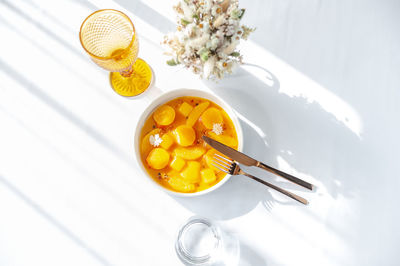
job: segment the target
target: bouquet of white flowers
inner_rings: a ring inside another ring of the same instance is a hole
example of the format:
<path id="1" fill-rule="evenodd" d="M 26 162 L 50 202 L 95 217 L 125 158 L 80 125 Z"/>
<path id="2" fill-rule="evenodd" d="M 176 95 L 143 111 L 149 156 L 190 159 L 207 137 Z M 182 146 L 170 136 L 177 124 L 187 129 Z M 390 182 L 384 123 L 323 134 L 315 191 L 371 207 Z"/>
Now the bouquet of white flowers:
<path id="1" fill-rule="evenodd" d="M 205 78 L 215 77 L 221 79 L 225 73 L 231 73 L 233 67 L 237 64 L 242 62 L 242 55 L 236 49 L 241 39 L 246 39 L 255 29 L 239 24 L 244 14 L 245 9 L 239 9 L 237 0 L 180 0 L 174 8 L 177 14 L 177 31 L 164 37 L 163 43 L 170 49 L 166 54 L 172 56 L 171 60 L 167 61 L 167 64 L 172 66 L 181 64 Z"/>

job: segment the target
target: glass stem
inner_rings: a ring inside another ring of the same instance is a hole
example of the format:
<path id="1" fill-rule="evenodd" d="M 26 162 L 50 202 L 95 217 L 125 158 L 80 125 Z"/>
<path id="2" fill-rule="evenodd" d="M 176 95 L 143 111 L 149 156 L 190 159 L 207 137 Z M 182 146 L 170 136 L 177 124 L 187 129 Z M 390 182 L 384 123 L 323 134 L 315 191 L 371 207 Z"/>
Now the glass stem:
<path id="1" fill-rule="evenodd" d="M 134 72 L 133 69 L 133 63 L 129 68 L 120 72 L 120 73 L 122 76 L 127 78 L 132 76 L 133 72 Z"/>

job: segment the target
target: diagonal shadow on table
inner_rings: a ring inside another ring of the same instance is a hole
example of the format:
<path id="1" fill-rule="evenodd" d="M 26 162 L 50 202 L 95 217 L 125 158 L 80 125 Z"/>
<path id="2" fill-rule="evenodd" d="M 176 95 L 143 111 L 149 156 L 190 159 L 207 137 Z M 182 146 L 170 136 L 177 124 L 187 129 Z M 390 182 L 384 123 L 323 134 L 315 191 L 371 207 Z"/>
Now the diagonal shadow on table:
<path id="1" fill-rule="evenodd" d="M 81 128 L 87 135 L 91 137 L 97 142 L 106 148 L 116 156 L 123 162 L 130 166 L 133 160 L 130 156 L 121 150 L 118 146 L 105 136 L 99 132 L 88 123 L 82 120 L 72 112 L 68 110 L 61 104 L 43 91 L 41 88 L 37 87 L 34 83 L 27 79 L 12 67 L 2 60 L 0 58 L 0 69 L 16 81 L 18 82 L 34 96 L 42 101 L 50 107 L 57 111 L 68 120 Z"/>
<path id="2" fill-rule="evenodd" d="M 115 2 L 119 4 L 128 10 L 132 11 L 132 13 L 145 21 L 149 23 L 158 30 L 163 33 L 165 33 L 175 30 L 176 26 L 173 22 L 161 14 L 154 9 L 145 4 L 141 1 L 124 1 L 116 0 Z"/>
<path id="3" fill-rule="evenodd" d="M 287 95 L 280 92 L 280 86 L 278 78 L 272 73 L 261 66 L 252 66 L 262 70 L 271 82 L 267 84 L 256 77 L 242 67 L 234 74 L 217 83 L 205 82 L 215 93 L 227 101 L 239 113 L 245 136 L 245 144 L 244 151 L 273 166 L 285 165 L 304 176 L 322 183 L 322 187 L 313 194 L 328 193 L 335 199 L 340 195 L 351 197 L 357 192 L 357 187 L 363 174 L 360 170 L 364 164 L 368 163 L 369 158 L 361 156 L 365 151 L 361 144 L 360 138 L 356 135 L 332 114 L 325 110 L 318 104 L 307 98 Z M 116 1 L 146 21 L 151 21 L 163 34 L 173 29 L 173 22 L 146 4 L 134 2 Z M 222 210 L 221 214 L 214 216 L 225 217 L 234 217 L 250 210 L 244 210 L 254 207 L 258 201 L 254 198 L 263 199 L 264 204 L 270 208 L 275 199 L 271 200 L 271 193 L 266 196 L 255 193 L 247 203 L 240 202 L 237 206 L 243 206 L 234 213 L 227 214 L 228 210 Z M 211 198 L 219 198 L 213 194 L 229 194 L 226 187 L 230 188 L 238 186 L 239 192 L 243 186 L 249 186 L 243 177 L 235 177 L 221 188 L 207 196 L 201 197 L 203 201 L 216 204 Z M 191 210 L 208 213 L 213 216 L 213 211 L 208 211 L 204 208 L 197 206 L 196 199 L 176 199 Z M 304 191 L 302 188 L 289 184 L 270 174 L 253 169 L 258 173 L 278 182 L 281 187 L 289 188 L 296 191 Z M 326 145 L 335 146 L 335 154 L 326 152 L 330 148 L 324 149 Z M 344 158 L 337 162 L 337 153 L 344 154 Z M 232 194 L 227 201 L 235 199 Z M 334 95 L 330 92 L 325 95 Z M 218 207 L 213 205 L 212 210 Z M 152 19 L 157 15 L 157 20 Z M 351 158 L 357 158 L 356 162 Z M 342 164 L 337 167 L 337 163 Z"/>
<path id="4" fill-rule="evenodd" d="M 274 167 L 286 164 L 296 172 L 306 177 L 308 181 L 322 183 L 316 194 L 327 193 L 334 198 L 340 196 L 353 197 L 360 183 L 362 167 L 370 158 L 359 156 L 365 153 L 359 137 L 331 114 L 322 109 L 319 104 L 300 97 L 291 97 L 279 91 L 279 79 L 268 70 L 262 69 L 270 82 L 268 85 L 243 68 L 239 68 L 235 75 L 231 75 L 218 83 L 205 82 L 214 92 L 233 106 L 241 119 L 245 138 L 244 151 Z M 294 190 L 296 186 L 270 174 L 255 169 L 251 171 L 275 180 L 280 186 Z M 336 154 L 327 153 L 325 148 L 330 146 L 336 149 L 336 153 L 343 154 L 343 158 L 338 162 Z M 312 198 L 316 195 L 309 194 Z"/>
<path id="5" fill-rule="evenodd" d="M 4 5 L 14 12 L 22 17 L 33 25 L 34 25 L 39 29 L 46 33 L 46 34 L 50 36 L 61 45 L 79 57 L 84 58 L 85 58 L 84 54 L 80 53 L 77 48 L 67 42 L 60 37 L 38 21 L 34 19 L 30 16 L 25 13 L 24 11 L 19 8 L 15 6 L 14 6 L 12 2 L 4 1 L 2 1 L 3 6 Z"/>
<path id="6" fill-rule="evenodd" d="M 109 97 L 109 95 L 101 89 L 99 88 L 99 84 L 95 81 L 75 68 L 70 66 L 69 64 L 65 64 L 63 60 L 63 55 L 56 54 L 49 51 L 46 47 L 42 46 L 35 40 L 27 35 L 11 24 L 1 18 L 0 19 L 0 23 L 2 23 L 19 35 L 26 41 L 31 45 L 40 50 L 46 56 L 50 58 L 55 62 L 57 62 L 60 68 L 67 70 L 78 78 L 90 88 L 95 88 L 93 91 L 95 92 L 103 98 L 114 104 L 114 106 L 122 111 L 120 114 L 127 115 L 128 109 L 125 107 L 119 104 L 115 98 Z M 100 71 L 101 71 L 98 67 L 93 64 L 93 68 L 94 67 Z"/>
<path id="7" fill-rule="evenodd" d="M 240 119 L 244 135 L 244 152 L 278 169 L 280 165 L 290 166 L 291 170 L 301 174 L 304 179 L 317 184 L 317 191 L 310 192 L 262 170 L 254 168 L 246 169 L 252 173 L 273 183 L 296 192 L 301 192 L 305 198 L 316 198 L 320 195 L 330 195 L 333 199 L 342 196 L 351 198 L 358 191 L 361 175 L 359 170 L 368 158 L 362 159 L 360 154 L 364 153 L 359 137 L 343 124 L 335 120 L 333 115 L 325 111 L 316 103 L 311 103 L 301 97 L 291 97 L 278 91 L 280 86 L 277 76 L 263 68 L 270 82 L 265 83 L 243 68 L 239 68 L 236 73 L 217 83 L 205 80 L 205 85 L 209 87 L 235 109 Z M 240 176 L 234 176 L 221 188 L 209 194 L 196 198 L 175 198 L 179 203 L 194 212 L 215 219 L 228 219 L 240 216 L 250 211 L 259 203 L 263 204 L 269 212 L 275 204 L 299 204 L 289 199 L 288 201 L 275 198 L 277 193 L 257 183 Z M 345 155 L 339 163 L 334 161 L 334 154 L 326 152 L 324 147 L 335 146 L 338 153 Z M 350 158 L 360 158 L 356 161 L 346 161 Z"/>
<path id="8" fill-rule="evenodd" d="M 82 163 L 70 156 L 62 150 L 61 150 L 50 142 L 46 141 L 41 135 L 37 133 L 26 125 L 26 123 L 4 109 L 0 106 L 0 113 L 2 112 L 12 119 L 27 132 L 38 141 L 50 149 L 58 156 L 72 167 L 84 177 L 91 182 L 92 185 L 102 190 L 111 197 L 119 204 L 132 214 L 134 214 L 135 218 L 139 217 L 147 223 L 147 224 L 152 225 L 153 230 L 155 230 L 160 237 L 166 237 L 166 232 L 162 230 L 159 224 L 155 222 L 148 218 L 148 215 L 135 206 L 132 202 L 119 193 L 114 189 L 99 179 L 87 168 Z M 132 178 L 129 176 L 120 176 L 119 178 L 129 181 L 125 184 L 134 188 L 135 184 L 129 182 Z M 74 191 L 70 191 L 69 197 L 74 197 Z M 135 190 L 134 193 L 138 194 L 143 192 L 139 190 Z M 146 194 L 141 194 L 141 197 L 145 198 Z M 115 174 L 113 178 L 118 178 Z M 104 167 L 107 167 L 107 164 L 104 164 Z M 93 157 L 93 155 L 89 155 Z M 111 170 L 110 168 L 107 169 Z"/>
<path id="9" fill-rule="evenodd" d="M 63 21 L 54 14 L 54 15 L 46 10 L 46 9 L 31 0 L 24 0 L 24 2 L 28 4 L 34 10 L 40 12 L 40 13 L 42 17 L 46 17 L 52 21 L 55 24 L 59 26 L 72 34 L 76 35 L 76 29 L 75 29 L 70 25 L 66 24 L 65 21 Z M 87 2 L 85 3 L 88 5 L 84 5 L 91 9 L 96 9 L 96 8 L 93 4 L 91 7 L 91 3 Z M 80 0 L 79 4 L 84 4 Z"/>
<path id="10" fill-rule="evenodd" d="M 254 266 L 252 265 L 261 266 L 267 266 L 268 264 L 262 256 L 252 249 L 249 245 L 242 241 L 240 241 L 240 254 L 239 261 L 238 265 L 243 266 Z"/>
<path id="11" fill-rule="evenodd" d="M 0 175 L 0 182 L 5 186 L 25 203 L 55 227 L 63 233 L 79 246 L 82 248 L 102 265 L 109 266 L 107 265 L 112 265 L 107 259 L 102 256 L 85 242 L 71 231 L 68 228 L 55 218 L 39 205 L 33 201 L 15 186 L 7 180 L 4 176 Z"/>

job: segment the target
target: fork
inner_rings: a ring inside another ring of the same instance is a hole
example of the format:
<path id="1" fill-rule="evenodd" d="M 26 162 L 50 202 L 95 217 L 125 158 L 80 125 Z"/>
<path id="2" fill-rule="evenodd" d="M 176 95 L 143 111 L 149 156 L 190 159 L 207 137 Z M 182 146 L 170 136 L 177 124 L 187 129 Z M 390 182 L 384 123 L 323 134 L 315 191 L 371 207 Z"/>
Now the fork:
<path id="1" fill-rule="evenodd" d="M 251 175 L 243 171 L 238 164 L 234 161 L 228 158 L 227 158 L 215 153 L 213 158 L 213 162 L 212 165 L 223 172 L 233 175 L 242 175 L 246 176 L 267 186 L 301 203 L 305 205 L 308 205 L 308 201 L 305 199 L 297 195 L 286 190 L 276 186 L 257 177 Z"/>

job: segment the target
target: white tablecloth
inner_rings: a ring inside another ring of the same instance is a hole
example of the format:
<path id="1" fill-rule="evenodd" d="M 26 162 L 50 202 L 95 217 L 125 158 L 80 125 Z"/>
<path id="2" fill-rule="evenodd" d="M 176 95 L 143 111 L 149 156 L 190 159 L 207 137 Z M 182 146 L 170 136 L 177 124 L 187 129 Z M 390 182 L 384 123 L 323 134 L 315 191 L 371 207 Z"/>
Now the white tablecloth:
<path id="1" fill-rule="evenodd" d="M 181 223 L 192 215 L 197 214 L 217 221 L 241 241 L 241 265 L 400 265 L 399 167 L 400 61 L 400 2 L 396 0 L 373 1 L 263 0 L 242 1 L 241 5 L 247 9 L 243 22 L 258 29 L 241 47 L 246 63 L 233 75 L 217 83 L 202 81 L 183 68 L 167 66 L 159 44 L 163 35 L 175 28 L 171 1 L 100 0 L 78 1 L 2 0 L 0 7 L 0 265 L 67 265 L 180 265 L 174 251 L 175 233 Z M 310 200 L 310 205 L 305 207 L 243 177 L 234 177 L 221 188 L 203 197 L 188 199 L 171 197 L 151 185 L 138 169 L 133 151 L 133 135 L 139 115 L 154 97 L 163 92 L 181 87 L 208 90 L 222 97 L 237 111 L 244 133 L 244 151 L 269 164 L 314 183 L 318 188 L 316 192 L 308 192 L 259 169 L 247 169 L 252 173 L 301 195 Z M 92 63 L 80 45 L 78 35 L 80 24 L 87 15 L 99 8 L 114 8 L 126 12 L 133 20 L 140 37 L 140 54 L 152 67 L 156 76 L 155 87 L 139 98 L 130 100 L 115 94 L 109 86 L 108 73 Z"/>

